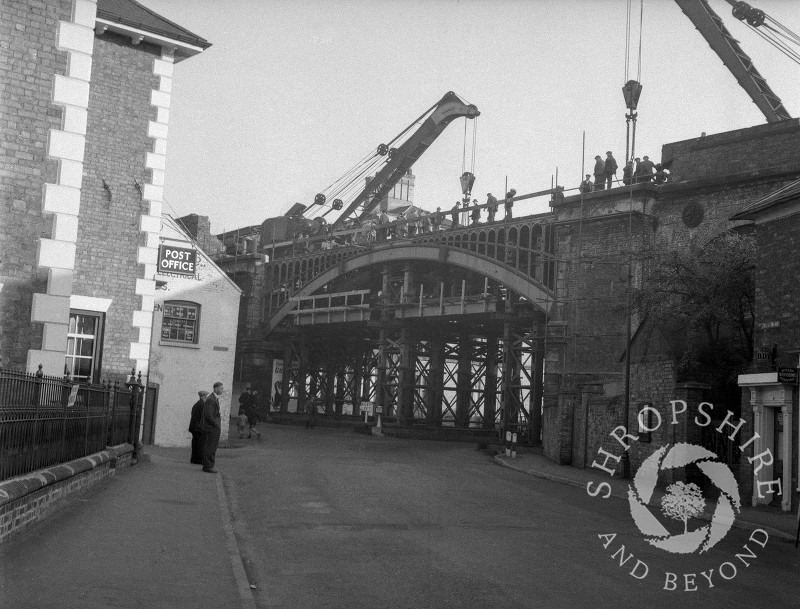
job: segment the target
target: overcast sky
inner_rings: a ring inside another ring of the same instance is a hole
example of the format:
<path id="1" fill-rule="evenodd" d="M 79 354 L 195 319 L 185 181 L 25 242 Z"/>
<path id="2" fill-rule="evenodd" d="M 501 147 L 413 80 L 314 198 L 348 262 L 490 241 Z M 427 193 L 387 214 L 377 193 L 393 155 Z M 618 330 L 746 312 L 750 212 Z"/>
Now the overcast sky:
<path id="1" fill-rule="evenodd" d="M 450 89 L 478 107 L 474 195 L 484 203 L 487 191 L 502 196 L 505 180 L 520 194 L 548 188 L 558 167 L 559 183 L 571 189 L 581 181 L 582 161 L 590 174 L 594 156 L 612 150 L 619 162 L 625 155 L 625 107 L 621 88 L 625 82 L 626 0 L 140 0 L 143 4 L 210 41 L 214 46 L 176 66 L 173 79 L 165 193 L 167 213 L 209 215 L 214 233 L 260 223 L 266 218 L 284 214 L 294 202 L 308 203 L 379 144 L 390 140 Z M 764 123 L 764 117 L 672 0 L 644 0 L 640 100 L 635 153 L 660 160 L 661 144 Z M 464 146 L 464 119 L 456 119 L 414 165 L 417 204 L 427 209 L 448 208 L 459 198 Z M 725 0 L 709 1 L 793 116 L 800 116 L 800 68 L 734 18 Z M 751 4 L 800 34 L 800 10 L 795 0 L 752 0 Z M 637 78 L 639 34 L 639 0 L 635 0 L 629 78 Z M 546 197 L 519 204 L 519 214 L 547 211 Z M 472 126 L 469 122 L 467 170 L 471 165 Z M 582 155 L 582 133 L 586 131 L 586 153 Z"/>

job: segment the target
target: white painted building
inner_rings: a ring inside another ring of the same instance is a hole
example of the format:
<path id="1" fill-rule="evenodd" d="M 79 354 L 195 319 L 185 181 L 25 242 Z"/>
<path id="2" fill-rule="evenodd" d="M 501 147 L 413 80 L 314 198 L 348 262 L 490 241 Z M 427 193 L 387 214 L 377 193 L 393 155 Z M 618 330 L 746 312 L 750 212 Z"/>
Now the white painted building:
<path id="1" fill-rule="evenodd" d="M 159 385 L 157 408 L 144 417 L 144 438 L 151 438 L 153 444 L 161 446 L 189 446 L 192 440 L 188 429 L 191 406 L 196 402 L 198 390 L 212 391 L 213 384 L 218 381 L 223 382 L 225 391 L 220 400 L 223 439 L 227 437 L 230 415 L 238 318 L 241 290 L 199 247 L 182 227 L 170 217 L 162 216 L 153 320 L 153 334 L 150 358 L 150 382 Z"/>

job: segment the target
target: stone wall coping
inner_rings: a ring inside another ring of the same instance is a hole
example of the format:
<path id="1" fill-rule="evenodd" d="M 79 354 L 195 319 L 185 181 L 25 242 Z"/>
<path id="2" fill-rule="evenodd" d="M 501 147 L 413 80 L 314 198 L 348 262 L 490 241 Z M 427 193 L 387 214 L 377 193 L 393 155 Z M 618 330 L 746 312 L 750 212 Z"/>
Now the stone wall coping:
<path id="1" fill-rule="evenodd" d="M 0 508 L 45 487 L 95 468 L 107 462 L 114 461 L 122 455 L 134 452 L 131 444 L 124 443 L 119 445 L 108 447 L 104 450 L 66 463 L 58 464 L 0 482 Z"/>

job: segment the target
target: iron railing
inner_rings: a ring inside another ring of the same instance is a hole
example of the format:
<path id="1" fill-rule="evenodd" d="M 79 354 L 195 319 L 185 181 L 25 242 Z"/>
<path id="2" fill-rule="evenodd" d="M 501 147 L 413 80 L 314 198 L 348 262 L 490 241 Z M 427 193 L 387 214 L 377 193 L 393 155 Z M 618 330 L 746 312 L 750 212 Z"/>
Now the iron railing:
<path id="1" fill-rule="evenodd" d="M 0 369 L 0 481 L 45 467 L 79 458 L 103 450 L 108 446 L 130 441 L 135 411 L 132 391 L 121 383 L 75 384 L 67 379 Z"/>

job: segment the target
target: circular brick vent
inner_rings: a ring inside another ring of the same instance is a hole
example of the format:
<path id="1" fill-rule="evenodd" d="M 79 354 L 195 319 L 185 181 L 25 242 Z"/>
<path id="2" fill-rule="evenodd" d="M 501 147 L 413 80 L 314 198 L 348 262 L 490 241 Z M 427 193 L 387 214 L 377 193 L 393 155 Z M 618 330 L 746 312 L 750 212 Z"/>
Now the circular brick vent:
<path id="1" fill-rule="evenodd" d="M 689 228 L 695 228 L 703 221 L 704 215 L 704 208 L 698 203 L 694 202 L 686 205 L 683 210 L 682 217 L 683 223 Z"/>

